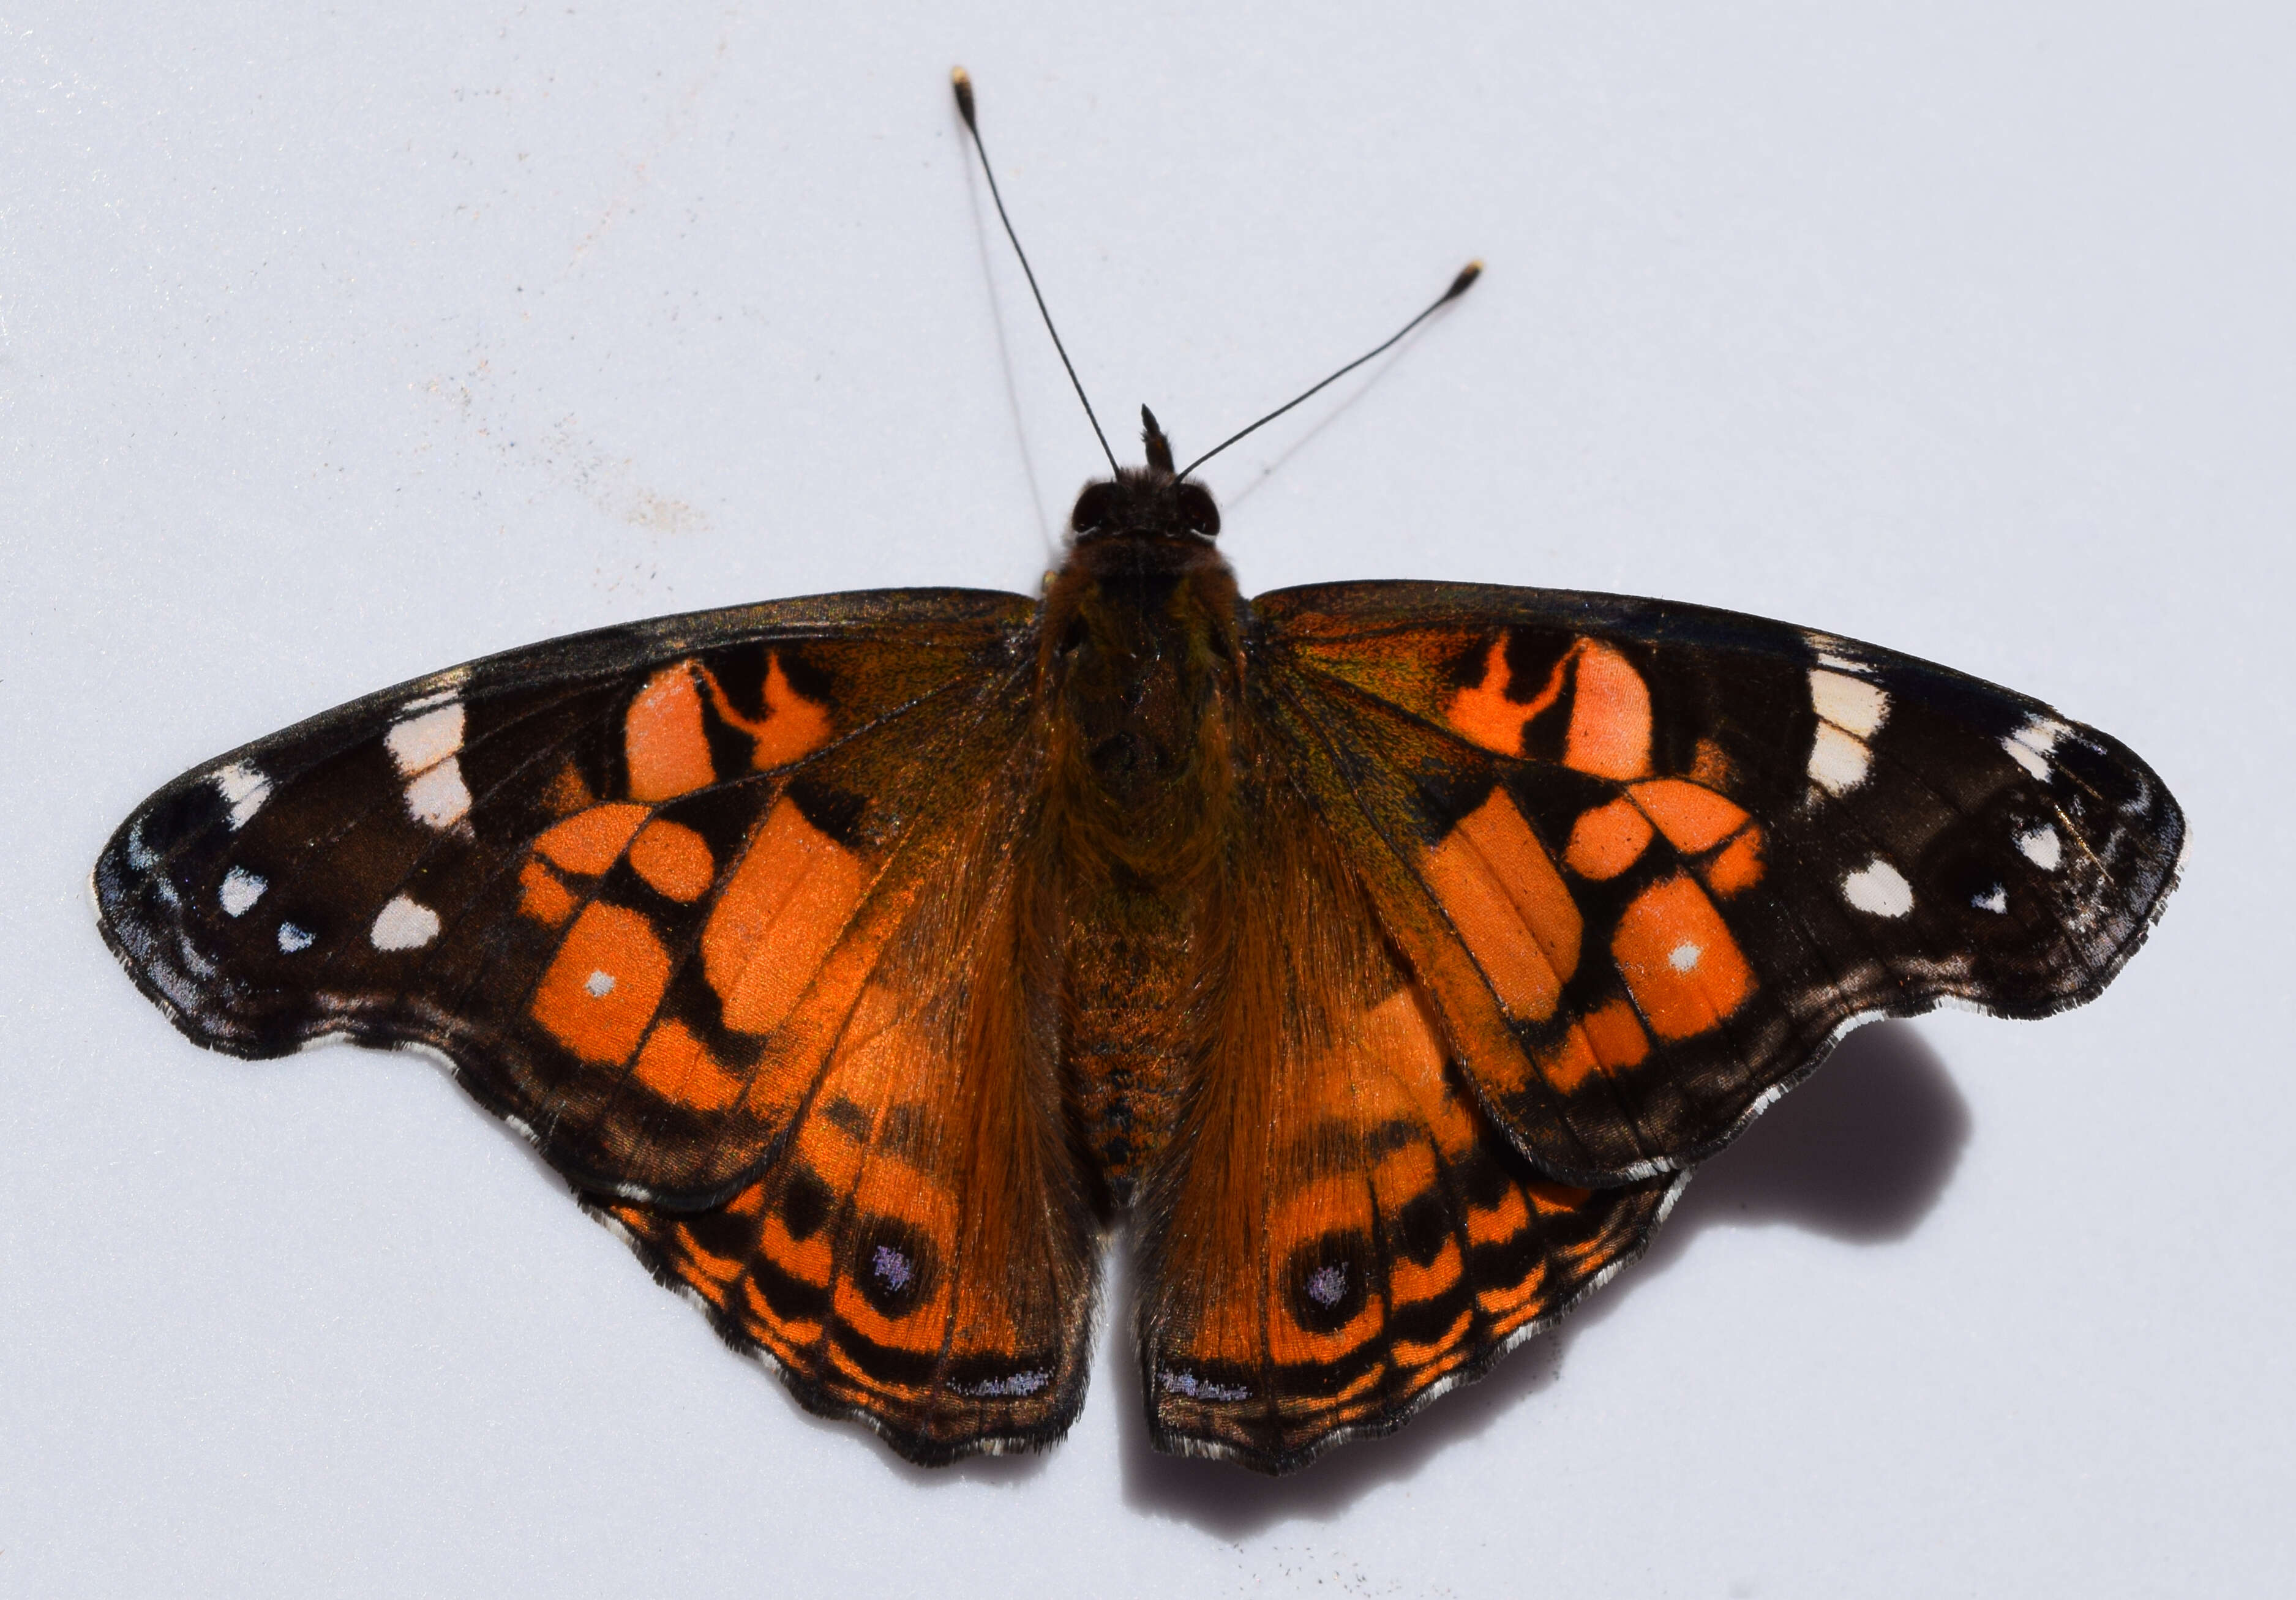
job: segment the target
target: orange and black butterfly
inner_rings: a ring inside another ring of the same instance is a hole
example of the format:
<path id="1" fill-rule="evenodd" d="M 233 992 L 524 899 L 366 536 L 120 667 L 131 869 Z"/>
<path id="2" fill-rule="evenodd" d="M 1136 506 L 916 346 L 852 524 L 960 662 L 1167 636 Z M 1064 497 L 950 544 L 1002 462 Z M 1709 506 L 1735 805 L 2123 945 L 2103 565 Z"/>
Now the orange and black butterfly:
<path id="1" fill-rule="evenodd" d="M 1331 584 L 1243 599 L 1216 544 L 1219 514 L 1148 419 L 1147 464 L 1086 487 L 1064 560 L 1041 595 L 903 590 L 786 600 L 609 629 L 491 657 L 365 698 L 242 748 L 162 788 L 116 831 L 94 874 L 103 935 L 140 987 L 196 1042 L 258 1058 L 330 1038 L 436 1049 L 478 1101 L 521 1132 L 665 1283 L 693 1291 L 726 1339 L 770 1363 L 811 1410 L 860 1418 L 923 1463 L 1056 1441 L 1080 1409 L 1106 1230 L 1128 1211 L 1140 1258 L 1136 1335 L 1154 1442 L 1282 1472 L 1343 1439 L 1386 1431 L 1554 1320 L 1644 1247 L 1692 1170 L 1812 1069 L 1851 1024 L 1952 1002 L 2035 1017 L 2094 999 L 2140 944 L 2174 882 L 2185 821 L 2161 780 L 2126 747 L 2018 694 L 1873 646 L 1687 604 L 1424 582 Z"/>

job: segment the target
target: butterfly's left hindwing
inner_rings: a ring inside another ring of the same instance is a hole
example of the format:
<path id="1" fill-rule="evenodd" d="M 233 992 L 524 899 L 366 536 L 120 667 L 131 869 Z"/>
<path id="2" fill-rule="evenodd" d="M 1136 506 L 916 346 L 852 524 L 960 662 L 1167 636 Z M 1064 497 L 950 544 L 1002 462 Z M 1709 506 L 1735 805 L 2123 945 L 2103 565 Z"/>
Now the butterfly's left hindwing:
<path id="1" fill-rule="evenodd" d="M 1527 1155 L 1556 1177 L 1600 1185 L 1686 1166 L 1727 1139 L 1857 1020 L 1958 1001 L 2008 1016 L 2041 1016 L 2095 997 L 2142 941 L 2172 884 L 2185 834 L 2182 813 L 2155 773 L 2118 741 L 2005 690 L 1877 648 L 1702 608 L 1538 591 L 1411 584 L 1362 584 L 1282 592 L 1254 602 L 1268 710 L 1370 888 L 1382 920 L 1421 976 L 1485 1103 Z"/>

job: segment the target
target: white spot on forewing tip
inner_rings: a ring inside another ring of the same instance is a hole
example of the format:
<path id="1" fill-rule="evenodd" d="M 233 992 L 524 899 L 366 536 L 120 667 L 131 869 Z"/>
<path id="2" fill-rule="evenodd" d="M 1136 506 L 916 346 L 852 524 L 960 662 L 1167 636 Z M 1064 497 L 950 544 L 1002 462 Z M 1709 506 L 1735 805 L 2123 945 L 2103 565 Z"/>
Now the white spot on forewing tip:
<path id="1" fill-rule="evenodd" d="M 2007 898 L 2004 886 L 1996 885 L 1984 894 L 1972 898 L 1972 904 L 1973 908 L 1997 914 L 2005 914 L 2007 908 Z"/>
<path id="2" fill-rule="evenodd" d="M 234 832 L 243 827 L 258 812 L 270 796 L 270 781 L 267 776 L 250 763 L 239 761 L 214 772 L 210 780 L 231 809 L 227 825 Z"/>
<path id="3" fill-rule="evenodd" d="M 293 922 L 282 922 L 276 936 L 278 946 L 283 952 L 294 953 L 309 947 L 315 942 L 315 935 Z"/>
<path id="4" fill-rule="evenodd" d="M 451 755 L 413 780 L 406 786 L 406 799 L 410 813 L 417 820 L 441 831 L 453 828 L 467 814 L 472 799 L 461 774 L 458 760 Z"/>
<path id="5" fill-rule="evenodd" d="M 1813 706 L 1818 716 L 1861 739 L 1869 739 L 1878 731 L 1888 714 L 1890 701 L 1887 692 L 1873 683 L 1831 670 L 1814 670 L 1808 674 Z"/>
<path id="6" fill-rule="evenodd" d="M 1838 637 L 1820 632 L 1805 630 L 1802 635 L 1805 643 L 1813 650 L 1816 663 L 1821 666 L 1844 672 L 1859 673 L 1865 671 L 1865 664 L 1851 657 L 1840 648 L 1846 642 Z"/>
<path id="7" fill-rule="evenodd" d="M 2003 749 L 2031 775 L 2045 781 L 2051 774 L 2050 758 L 2057 744 L 2071 731 L 2069 725 L 2052 718 L 2032 715 L 2025 723 L 2001 740 Z"/>
<path id="8" fill-rule="evenodd" d="M 457 753 L 463 745 L 465 723 L 464 706 L 451 697 L 437 707 L 406 718 L 393 725 L 386 738 L 386 746 L 403 777 L 415 777 Z"/>
<path id="9" fill-rule="evenodd" d="M 218 901 L 226 915 L 235 918 L 241 917 L 258 901 L 268 886 L 266 878 L 235 865 L 227 871 L 218 889 Z"/>
<path id="10" fill-rule="evenodd" d="M 2055 871 L 2061 864 L 2062 854 L 2061 837 L 2054 827 L 2044 823 L 2020 836 L 2015 842 L 2020 852 L 2036 866 L 2046 871 Z"/>
<path id="11" fill-rule="evenodd" d="M 2004 751 L 2034 779 L 2046 780 L 2050 775 L 2050 765 L 2044 756 L 2013 736 L 2004 736 L 1999 742 Z"/>
<path id="12" fill-rule="evenodd" d="M 1808 777 L 1829 794 L 1838 796 L 1854 788 L 1866 779 L 1872 755 L 1864 742 L 1829 722 L 1819 722 L 1808 763 Z"/>
<path id="13" fill-rule="evenodd" d="M 2052 717 L 2036 715 L 2031 717 L 2012 736 L 2044 755 L 2051 754 L 2058 743 L 2071 731 L 2070 726 Z"/>
<path id="14" fill-rule="evenodd" d="M 435 940 L 440 929 L 440 920 L 436 911 L 402 894 L 393 898 L 377 916 L 371 930 L 371 941 L 376 949 L 385 951 L 418 949 Z"/>
<path id="15" fill-rule="evenodd" d="M 1847 875 L 1842 883 L 1842 894 L 1851 906 L 1870 914 L 1886 918 L 1899 918 L 1909 912 L 1915 902 L 1910 885 L 1892 864 L 1877 858 L 1864 868 Z"/>

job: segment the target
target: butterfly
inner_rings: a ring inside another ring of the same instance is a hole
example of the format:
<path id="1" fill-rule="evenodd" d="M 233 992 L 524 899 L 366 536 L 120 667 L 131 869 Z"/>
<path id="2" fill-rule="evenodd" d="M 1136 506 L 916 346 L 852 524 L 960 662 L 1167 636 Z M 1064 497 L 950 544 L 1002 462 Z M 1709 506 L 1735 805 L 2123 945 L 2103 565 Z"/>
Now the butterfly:
<path id="1" fill-rule="evenodd" d="M 242 747 L 161 788 L 118 828 L 93 874 L 102 935 L 143 992 L 194 1042 L 253 1058 L 336 1039 L 437 1052 L 475 1100 L 531 1141 L 589 1211 L 817 1413 L 863 1420 L 913 1461 L 1044 1446 L 1081 1409 L 1107 1231 L 1128 1216 L 1139 1269 L 1135 1340 L 1154 1445 L 1283 1473 L 1346 1439 L 1387 1432 L 1558 1318 L 1643 1249 L 1695 1167 L 1816 1067 L 1849 1027 L 1951 1003 L 2036 1017 L 2095 999 L 2142 943 L 2175 882 L 2185 824 L 2159 776 L 2117 740 L 2007 690 L 1872 645 L 1694 605 L 1532 589 L 1414 582 L 1336 583 L 1244 598 L 1218 549 L 1219 510 L 1143 408 L 1146 462 L 1087 485 L 1074 505 L 1064 561 L 1039 595 L 911 589 L 782 600 L 609 628 L 493 657 L 377 693 Z"/>

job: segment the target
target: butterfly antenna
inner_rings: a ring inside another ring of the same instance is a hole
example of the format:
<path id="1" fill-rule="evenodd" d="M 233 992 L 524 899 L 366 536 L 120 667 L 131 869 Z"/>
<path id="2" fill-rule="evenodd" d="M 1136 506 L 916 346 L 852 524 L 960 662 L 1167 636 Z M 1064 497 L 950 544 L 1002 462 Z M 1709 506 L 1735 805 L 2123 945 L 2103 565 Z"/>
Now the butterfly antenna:
<path id="1" fill-rule="evenodd" d="M 1191 461 L 1177 476 L 1185 478 L 1203 463 L 1268 423 L 1283 415 L 1349 372 L 1390 348 L 1440 308 L 1464 293 L 1480 276 L 1484 267 L 1480 260 L 1474 260 L 1461 270 L 1444 293 L 1384 341 L 1344 365 L 1286 404 L 1259 418 Z"/>
<path id="2" fill-rule="evenodd" d="M 978 127 L 972 87 L 968 73 L 961 67 L 953 69 L 952 80 L 957 107 L 972 140 L 1003 226 L 1019 259 L 1041 315 L 1113 474 L 1120 469 L 1052 319 L 1037 281 L 1008 215 Z"/>

